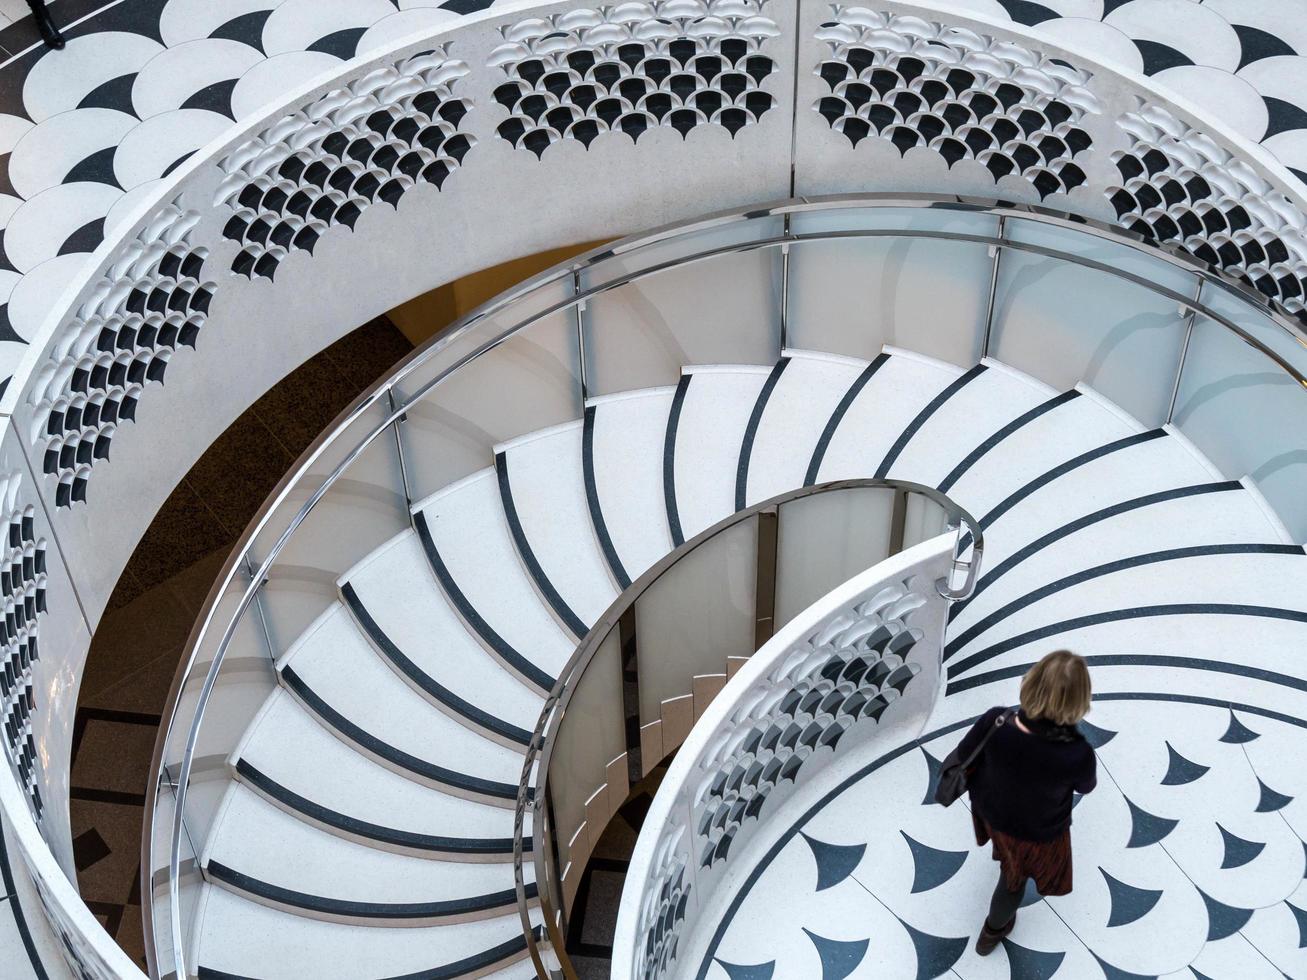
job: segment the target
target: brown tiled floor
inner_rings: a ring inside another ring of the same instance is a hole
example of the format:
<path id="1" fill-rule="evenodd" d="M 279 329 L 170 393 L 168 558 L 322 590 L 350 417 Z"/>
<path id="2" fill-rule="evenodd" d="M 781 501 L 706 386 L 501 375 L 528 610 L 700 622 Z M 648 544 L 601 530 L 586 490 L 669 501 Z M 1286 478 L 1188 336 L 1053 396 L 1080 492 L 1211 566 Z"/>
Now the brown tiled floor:
<path id="1" fill-rule="evenodd" d="M 210 448 L 163 505 L 118 584 L 95 634 L 80 689 L 72 756 L 71 818 L 79 889 L 92 910 L 128 953 L 145 966 L 139 875 L 146 784 L 160 717 L 192 626 L 230 550 L 266 496 L 307 446 L 355 397 L 411 350 L 410 342 L 383 318 L 365 325 L 306 363 L 244 413 Z"/>

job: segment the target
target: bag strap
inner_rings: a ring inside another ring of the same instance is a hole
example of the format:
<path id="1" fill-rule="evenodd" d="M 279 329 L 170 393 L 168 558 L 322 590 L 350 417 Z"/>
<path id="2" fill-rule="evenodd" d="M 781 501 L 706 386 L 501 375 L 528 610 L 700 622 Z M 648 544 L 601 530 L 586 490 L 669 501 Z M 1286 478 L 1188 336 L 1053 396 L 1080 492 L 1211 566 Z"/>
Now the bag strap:
<path id="1" fill-rule="evenodd" d="M 996 719 L 994 725 L 984 734 L 976 747 L 965 761 L 961 764 L 963 769 L 969 769 L 975 762 L 994 733 L 1018 712 L 1014 709 L 1007 709 Z"/>

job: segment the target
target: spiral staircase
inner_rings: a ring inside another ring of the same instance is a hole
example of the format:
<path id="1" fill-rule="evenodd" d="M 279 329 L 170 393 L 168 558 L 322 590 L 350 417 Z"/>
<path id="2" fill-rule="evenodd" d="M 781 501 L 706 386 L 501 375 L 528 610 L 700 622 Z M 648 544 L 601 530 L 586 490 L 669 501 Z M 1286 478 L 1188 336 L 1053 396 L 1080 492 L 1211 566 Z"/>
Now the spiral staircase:
<path id="1" fill-rule="evenodd" d="M 0 707 L 11 778 L 0 779 L 0 975 L 43 980 L 431 980 L 465 977 L 775 980 L 859 977 L 1156 980 L 1307 977 L 1306 668 L 1307 209 L 1280 98 L 1261 144 L 1232 115 L 1229 81 L 1212 92 L 1138 74 L 1114 33 L 1126 30 L 1152 72 L 1202 33 L 1151 31 L 1138 0 L 1084 17 L 1031 4 L 845 6 L 804 0 L 665 0 L 602 6 L 575 0 L 482 6 L 250 4 L 200 17 L 214 36 L 181 42 L 194 3 L 172 0 L 158 26 L 168 51 L 125 30 L 73 38 L 77 70 L 34 67 L 24 95 L 51 123 L 13 153 L 26 201 L 0 247 L 17 263 L 0 405 L 0 526 L 5 529 Z M 77 893 L 69 782 L 78 682 L 111 591 L 156 510 L 206 446 L 285 374 L 356 326 L 454 280 L 526 255 L 596 241 L 605 244 L 519 284 L 438 334 L 340 415 L 269 496 L 219 576 L 178 668 L 150 774 L 140 876 L 148 970 L 131 963 Z M 962 810 L 932 804 L 940 762 L 980 711 L 1015 699 L 1020 676 L 1044 651 L 1065 645 L 1088 658 L 1096 695 L 1084 732 L 1099 753 L 1100 788 L 1075 802 L 1076 890 L 1061 899 L 1027 894 L 1017 930 L 989 960 L 970 951 L 994 870 Z M 567 949 L 586 870 L 611 819 L 650 776 L 661 778 L 627 867 L 609 959 L 586 964 Z M 123 174 L 167 154 L 166 171 L 128 189 L 78 191 L 115 153 L 88 129 L 50 164 L 67 178 L 41 193 L 33 147 L 91 114 L 119 139 Z M 157 131 L 199 120 L 214 142 L 132 137 L 102 100 L 157 105 L 184 43 L 195 57 L 176 81 L 200 87 Z M 1280 49 L 1227 3 L 1218 19 L 1253 63 Z"/>

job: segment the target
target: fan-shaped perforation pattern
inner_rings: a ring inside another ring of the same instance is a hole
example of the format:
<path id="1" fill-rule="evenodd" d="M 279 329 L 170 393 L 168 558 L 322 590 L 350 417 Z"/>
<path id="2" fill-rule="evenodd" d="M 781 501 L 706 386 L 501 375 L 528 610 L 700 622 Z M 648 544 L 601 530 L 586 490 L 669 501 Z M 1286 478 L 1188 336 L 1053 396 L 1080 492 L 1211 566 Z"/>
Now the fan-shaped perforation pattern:
<path id="1" fill-rule="evenodd" d="M 0 601 L 3 605 L 3 619 L 0 623 L 0 653 L 3 657 L 3 667 L 0 673 L 0 715 L 3 719 L 4 750 L 26 793 L 33 816 L 39 821 L 44 810 L 39 787 L 39 761 L 32 732 L 33 715 L 36 709 L 33 667 L 38 658 L 37 636 L 39 620 L 46 612 L 46 541 L 36 539 L 34 523 L 35 508 L 18 503 L 19 474 L 12 473 L 0 478 L 4 509 L 0 517 L 4 538 L 2 543 L 4 558 L 0 568 Z"/>
<path id="2" fill-rule="evenodd" d="M 1091 138 L 1081 124 L 1086 114 L 1102 111 L 1099 102 L 1087 88 L 1091 75 L 1008 41 L 912 17 L 854 7 L 835 7 L 833 19 L 821 25 L 815 36 L 827 46 L 829 55 L 815 70 L 831 90 L 813 107 L 854 145 L 871 135 L 887 139 L 903 153 L 916 146 L 931 148 L 951 166 L 964 158 L 984 164 L 996 180 L 1013 173 L 1031 183 L 1042 198 L 1084 184 L 1087 176 L 1074 159 L 1091 148 Z"/>
<path id="3" fill-rule="evenodd" d="M 42 472 L 57 477 L 56 502 L 61 508 L 85 499 L 87 481 L 94 462 L 108 456 L 112 437 L 122 421 L 134 419 L 138 399 L 149 382 L 162 382 L 168 362 L 178 346 L 193 346 L 206 319 L 215 284 L 202 278 L 207 249 L 190 244 L 189 235 L 199 220 L 199 213 L 165 205 L 135 239 L 126 245 L 73 317 L 61 328 L 62 344 L 36 374 L 29 399 L 34 409 L 34 430 L 29 435 L 34 445 L 42 447 Z"/>
<path id="4" fill-rule="evenodd" d="M 1186 124 L 1162 108 L 1151 105 L 1121 116 L 1117 125 L 1130 136 L 1130 149 L 1112 154 L 1123 183 L 1106 191 L 1120 221 L 1154 242 L 1178 243 L 1197 257 L 1241 279 L 1303 320 L 1307 315 L 1307 218 L 1291 201 L 1206 134 Z"/>
<path id="5" fill-rule="evenodd" d="M 889 586 L 838 614 L 791 649 L 766 676 L 759 678 L 716 732 L 711 749 L 697 762 L 684 807 L 677 805 L 659 841 L 649 890 L 641 914 L 644 978 L 662 977 L 675 959 L 680 924 L 685 917 L 693 876 L 689 868 L 710 869 L 725 859 L 744 822 L 758 818 L 768 798 L 783 781 L 795 782 L 806 762 L 825 748 L 835 752 L 843 736 L 856 726 L 878 724 L 922 668 L 907 658 L 923 634 L 908 625 L 913 613 L 928 601 L 906 581 Z M 691 821 L 688 828 L 678 816 L 684 810 Z"/>
<path id="6" fill-rule="evenodd" d="M 447 58 L 444 47 L 417 54 L 330 92 L 250 139 L 219 164 L 227 175 L 220 185 L 214 202 L 232 213 L 223 230 L 224 237 L 241 245 L 231 270 L 243 276 L 272 278 L 280 262 L 294 250 L 312 252 L 319 238 L 332 226 L 352 227 L 364 209 L 378 201 L 393 205 L 418 182 L 439 186 L 461 163 L 475 138 L 457 128 L 472 104 L 453 95 L 454 84 L 469 72 L 465 63 Z"/>
<path id="7" fill-rule="evenodd" d="M 588 145 L 602 132 L 623 132 L 636 140 L 649 128 L 668 126 L 685 135 L 698 125 L 721 125 L 733 135 L 759 119 L 776 101 L 761 85 L 777 66 L 764 51 L 767 40 L 781 34 L 777 23 L 763 13 L 767 0 L 655 0 L 651 3 L 628 3 L 525 20 L 503 29 L 504 43 L 491 52 L 489 66 L 502 68 L 507 78 L 493 94 L 511 115 L 497 128 L 501 137 L 540 156 L 548 146 L 567 138 Z"/>

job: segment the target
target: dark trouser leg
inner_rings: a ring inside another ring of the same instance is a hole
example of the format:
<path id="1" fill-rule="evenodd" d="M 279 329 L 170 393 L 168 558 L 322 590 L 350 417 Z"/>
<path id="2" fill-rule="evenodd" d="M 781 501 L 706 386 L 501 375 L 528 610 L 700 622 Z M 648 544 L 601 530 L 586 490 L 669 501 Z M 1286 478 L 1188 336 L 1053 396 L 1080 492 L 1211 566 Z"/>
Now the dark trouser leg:
<path id="1" fill-rule="evenodd" d="M 26 0 L 44 41 L 52 49 L 62 49 L 65 44 L 65 40 L 53 21 L 43 0 Z"/>
<path id="2" fill-rule="evenodd" d="M 1012 920 L 1019 908 L 1025 891 L 1025 881 L 1016 892 L 1009 891 L 1001 873 L 999 880 L 993 893 L 988 914 L 986 920 L 986 926 L 993 931 L 1003 930 Z"/>

